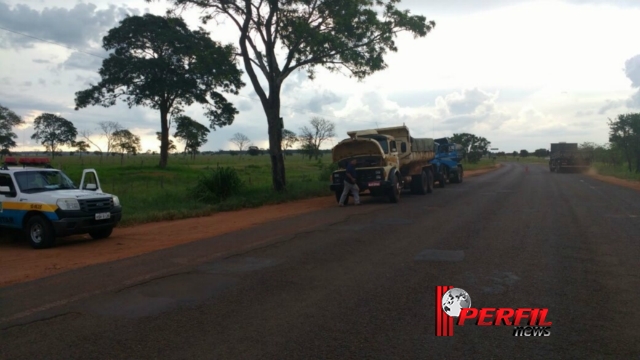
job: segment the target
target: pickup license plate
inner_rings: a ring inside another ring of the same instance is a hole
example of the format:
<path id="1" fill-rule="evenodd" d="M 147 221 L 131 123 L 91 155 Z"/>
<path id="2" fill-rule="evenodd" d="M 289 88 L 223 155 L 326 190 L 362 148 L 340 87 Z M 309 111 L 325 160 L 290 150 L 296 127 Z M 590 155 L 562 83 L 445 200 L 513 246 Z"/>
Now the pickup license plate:
<path id="1" fill-rule="evenodd" d="M 95 214 L 95 220 L 101 220 L 110 219 L 110 213 L 99 213 Z"/>
<path id="2" fill-rule="evenodd" d="M 380 186 L 380 182 L 369 182 L 368 185 L 369 187 L 373 187 Z"/>

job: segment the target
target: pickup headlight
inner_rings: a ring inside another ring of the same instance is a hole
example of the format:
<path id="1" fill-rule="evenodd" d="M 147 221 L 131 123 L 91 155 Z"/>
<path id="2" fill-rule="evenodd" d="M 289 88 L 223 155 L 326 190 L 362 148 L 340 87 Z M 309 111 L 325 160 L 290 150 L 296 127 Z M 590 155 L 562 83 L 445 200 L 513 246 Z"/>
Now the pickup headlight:
<path id="1" fill-rule="evenodd" d="M 56 205 L 62 210 L 80 210 L 80 206 L 78 201 L 75 199 L 58 199 Z"/>
<path id="2" fill-rule="evenodd" d="M 113 202 L 114 206 L 120 206 L 120 202 L 118 197 L 117 196 L 113 196 Z"/>

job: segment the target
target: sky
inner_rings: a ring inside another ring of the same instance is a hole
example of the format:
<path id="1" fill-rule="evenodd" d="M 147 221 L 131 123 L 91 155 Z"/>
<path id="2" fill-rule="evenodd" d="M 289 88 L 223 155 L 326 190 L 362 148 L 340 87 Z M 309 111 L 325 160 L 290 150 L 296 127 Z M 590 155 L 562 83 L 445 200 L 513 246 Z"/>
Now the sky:
<path id="1" fill-rule="evenodd" d="M 592 142 L 603 144 L 608 141 L 608 119 L 623 113 L 640 112 L 640 44 L 634 34 L 640 33 L 640 0 L 535 0 L 404 0 L 397 6 L 436 21 L 436 27 L 424 38 L 415 39 L 406 33 L 397 38 L 398 52 L 386 54 L 387 69 L 360 81 L 341 74 L 320 70 L 311 81 L 303 71 L 292 74 L 283 84 L 281 112 L 286 128 L 297 132 L 314 117 L 321 117 L 336 123 L 336 137 L 326 142 L 322 148 L 329 148 L 347 135 L 347 131 L 406 124 L 414 137 L 440 138 L 464 132 L 487 138 L 493 147 L 506 152 L 547 148 L 551 142 Z M 143 150 L 159 151 L 159 142 L 154 133 L 160 129 L 159 112 L 143 107 L 129 108 L 123 103 L 107 108 L 97 106 L 74 111 L 74 94 L 99 81 L 98 70 L 106 53 L 100 46 L 102 37 L 125 17 L 147 13 L 163 15 L 170 4 L 164 0 L 148 3 L 143 0 L 114 1 L 110 0 L 0 0 L 0 104 L 19 114 L 28 123 L 15 130 L 19 137 L 17 151 L 45 150 L 31 139 L 33 119 L 43 113 L 55 113 L 74 123 L 78 130 L 93 133 L 92 140 L 103 147 L 104 142 L 96 130 L 100 121 L 116 121 L 141 137 Z M 235 148 L 229 140 L 235 133 L 244 133 L 257 147 L 268 148 L 266 118 L 247 76 L 239 96 L 227 96 L 240 111 L 232 125 L 212 131 L 203 151 Z M 205 26 L 214 40 L 237 45 L 238 33 L 230 24 L 213 22 Z M 194 104 L 185 113 L 203 124 L 209 125 L 202 108 Z M 196 9 L 181 14 L 193 30 L 201 25 Z"/>

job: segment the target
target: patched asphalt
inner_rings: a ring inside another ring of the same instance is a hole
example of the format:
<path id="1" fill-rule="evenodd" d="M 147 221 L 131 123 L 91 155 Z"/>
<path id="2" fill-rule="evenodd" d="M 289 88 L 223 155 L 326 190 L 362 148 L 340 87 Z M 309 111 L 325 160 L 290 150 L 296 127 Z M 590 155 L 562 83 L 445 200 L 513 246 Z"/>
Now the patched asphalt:
<path id="1" fill-rule="evenodd" d="M 640 310 L 633 305 L 640 295 L 640 192 L 600 182 L 581 174 L 556 174 L 541 166 L 510 163 L 495 171 L 424 195 L 404 195 L 398 205 L 367 199 L 361 207 L 333 208 L 278 221 L 226 235 L 115 262 L 96 265 L 0 289 L 0 358 L 7 359 L 132 359 L 161 358 L 182 359 L 312 359 L 539 358 L 639 358 L 640 343 L 633 327 L 640 319 Z M 435 337 L 435 286 L 451 285 L 468 291 L 473 307 L 550 308 L 551 337 L 513 337 L 513 327 L 455 326 L 453 337 Z"/>

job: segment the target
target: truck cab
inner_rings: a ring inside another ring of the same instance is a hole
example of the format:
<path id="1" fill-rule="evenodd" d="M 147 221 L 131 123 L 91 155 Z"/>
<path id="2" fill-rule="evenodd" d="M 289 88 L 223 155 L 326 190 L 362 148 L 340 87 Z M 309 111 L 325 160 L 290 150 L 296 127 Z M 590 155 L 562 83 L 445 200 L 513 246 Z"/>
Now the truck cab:
<path id="1" fill-rule="evenodd" d="M 33 248 L 39 249 L 54 246 L 56 238 L 77 234 L 88 234 L 95 239 L 109 238 L 113 229 L 121 219 L 122 208 L 118 197 L 102 191 L 97 172 L 93 169 L 85 169 L 78 187 L 63 172 L 50 166 L 48 158 L 22 158 L 18 161 L 14 158 L 6 158 L 5 163 L 0 169 L 0 227 L 11 228 L 21 230 L 25 233 Z"/>
<path id="2" fill-rule="evenodd" d="M 437 180 L 441 188 L 445 186 L 447 182 L 454 183 L 461 183 L 463 180 L 464 169 L 461 163 L 463 156 L 462 146 L 454 143 L 448 138 L 434 139 L 436 145 L 436 154 L 432 163 L 434 166 L 437 174 Z"/>

